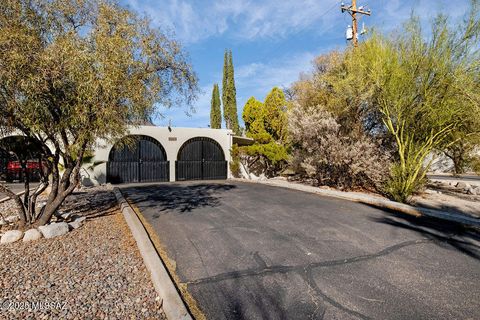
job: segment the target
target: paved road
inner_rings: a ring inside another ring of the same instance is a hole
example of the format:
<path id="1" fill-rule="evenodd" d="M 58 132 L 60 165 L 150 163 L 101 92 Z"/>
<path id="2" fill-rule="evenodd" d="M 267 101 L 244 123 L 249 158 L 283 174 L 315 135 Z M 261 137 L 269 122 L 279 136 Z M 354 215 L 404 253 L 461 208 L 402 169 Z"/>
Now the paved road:
<path id="1" fill-rule="evenodd" d="M 24 188 L 24 184 L 22 183 L 7 183 L 1 182 L 5 185 L 11 190 L 16 193 L 26 190 Z M 30 186 L 30 188 L 34 188 L 39 184 L 37 183 L 31 183 Z M 7 195 L 3 193 L 0 192 L 0 199 L 7 197 Z"/>
<path id="2" fill-rule="evenodd" d="M 480 183 L 480 176 L 476 175 L 471 175 L 465 174 L 467 175 L 461 175 L 456 177 L 451 175 L 441 174 L 431 174 L 427 175 L 429 179 L 436 180 L 456 181 L 473 182 Z"/>
<path id="3" fill-rule="evenodd" d="M 210 319 L 480 319 L 480 236 L 457 226 L 445 227 L 434 222 L 418 219 L 408 219 L 361 204 L 290 190 L 262 185 L 226 181 L 207 183 L 178 183 L 139 187 L 124 187 L 127 198 L 139 208 L 155 229 L 166 248 L 170 258 L 176 262 L 178 276 Z"/>

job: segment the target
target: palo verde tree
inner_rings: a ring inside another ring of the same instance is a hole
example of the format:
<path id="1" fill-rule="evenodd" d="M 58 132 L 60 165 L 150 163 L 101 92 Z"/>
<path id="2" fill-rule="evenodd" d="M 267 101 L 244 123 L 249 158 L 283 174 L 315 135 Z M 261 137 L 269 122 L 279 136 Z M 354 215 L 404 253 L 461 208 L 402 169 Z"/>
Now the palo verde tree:
<path id="1" fill-rule="evenodd" d="M 231 129 L 235 134 L 240 135 L 240 130 L 238 118 L 236 95 L 236 90 L 234 76 L 234 72 L 233 59 L 231 50 L 229 51 L 225 51 L 224 58 L 223 76 L 222 89 L 222 100 L 224 117 L 227 129 Z"/>
<path id="2" fill-rule="evenodd" d="M 218 84 L 214 84 L 212 92 L 211 104 L 210 119 L 210 127 L 214 129 L 220 129 L 221 127 L 222 122 L 221 113 L 221 105 L 219 93 L 219 89 Z"/>
<path id="3" fill-rule="evenodd" d="M 435 149 L 443 150 L 456 141 L 449 138 L 470 118 L 478 117 L 480 97 L 478 87 L 480 66 L 479 47 L 480 26 L 477 1 L 473 1 L 472 10 L 462 25 L 451 26 L 447 18 L 441 15 L 433 20 L 430 37 L 423 36 L 420 21 L 413 17 L 406 26 L 404 33 L 394 37 L 374 36 L 346 54 L 345 61 L 347 72 L 355 75 L 365 88 L 365 103 L 369 103 L 381 113 L 383 123 L 394 140 L 397 160 L 392 172 L 392 177 L 385 190 L 397 201 L 407 201 L 410 195 L 421 186 L 430 164 L 427 160 Z M 473 130 L 478 134 L 478 127 Z"/>
<path id="4" fill-rule="evenodd" d="M 2 131 L 17 131 L 35 143 L 41 150 L 44 159 L 40 185 L 31 191 L 27 185 L 25 197 L 21 199 L 4 185 L 0 185 L 0 190 L 15 199 L 22 225 L 42 225 L 48 222 L 67 196 L 77 187 L 82 161 L 99 140 L 113 141 L 125 134 L 129 124 L 142 122 L 154 115 L 156 105 L 168 106 L 184 100 L 189 106 L 197 94 L 197 79 L 182 49 L 177 42 L 158 30 L 151 27 L 149 21 L 122 7 L 112 0 L 5 0 L 0 3 L 0 126 Z M 38 208 L 35 202 L 38 195 L 46 190 L 49 185 L 51 189 L 46 204 Z"/>

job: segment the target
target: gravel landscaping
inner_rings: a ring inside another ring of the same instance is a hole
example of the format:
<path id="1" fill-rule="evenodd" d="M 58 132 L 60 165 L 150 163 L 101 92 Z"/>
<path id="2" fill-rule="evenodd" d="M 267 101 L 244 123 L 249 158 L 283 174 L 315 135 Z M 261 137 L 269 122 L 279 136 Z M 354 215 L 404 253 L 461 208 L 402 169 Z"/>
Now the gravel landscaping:
<path id="1" fill-rule="evenodd" d="M 115 198 L 111 190 L 103 188 L 95 188 L 79 192 L 69 198 L 61 210 L 86 217 L 86 224 L 62 236 L 50 239 L 43 238 L 26 243 L 20 242 L 0 245 L 0 285 L 2 289 L 0 299 L 1 305 L 0 314 L 2 319 L 49 319 L 53 318 L 72 319 L 164 319 L 161 302 L 151 282 L 150 277 L 124 219 L 117 207 Z"/>

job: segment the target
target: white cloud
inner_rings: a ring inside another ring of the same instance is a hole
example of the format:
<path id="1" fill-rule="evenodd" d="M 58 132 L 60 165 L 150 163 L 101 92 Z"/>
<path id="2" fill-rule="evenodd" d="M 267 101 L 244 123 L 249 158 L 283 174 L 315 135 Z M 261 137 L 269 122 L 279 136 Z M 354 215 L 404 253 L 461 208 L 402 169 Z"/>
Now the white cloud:
<path id="1" fill-rule="evenodd" d="M 252 40 L 258 38 L 285 36 L 307 27 L 321 18 L 324 24 L 331 20 L 331 16 L 323 14 L 329 9 L 333 9 L 333 5 L 338 2 L 334 0 L 326 0 L 322 1 L 308 0 L 287 1 L 279 2 L 275 0 L 257 1 L 227 0 L 212 2 L 208 1 L 166 0 L 159 1 L 123 0 L 123 2 L 138 12 L 145 13 L 151 17 L 155 23 L 167 28 L 173 29 L 180 39 L 187 43 L 195 42 L 212 36 L 219 35 L 229 32 L 235 38 Z"/>
<path id="2" fill-rule="evenodd" d="M 235 78 L 237 91 L 237 101 L 239 120 L 243 111 L 243 107 L 248 99 L 252 96 L 263 102 L 266 96 L 270 92 L 273 87 L 286 88 L 290 86 L 294 81 L 298 80 L 300 73 L 305 72 L 311 69 L 312 62 L 316 54 L 309 52 L 302 52 L 291 55 L 286 55 L 277 59 L 273 60 L 268 63 L 255 62 L 237 67 L 235 74 Z"/>
<path id="3" fill-rule="evenodd" d="M 348 23 L 348 16 L 341 14 L 339 9 L 340 1 L 334 0 L 301 0 L 289 1 L 267 0 L 262 1 L 242 0 L 201 1 L 185 0 L 120 0 L 137 11 L 148 14 L 156 24 L 174 30 L 178 37 L 187 44 L 199 41 L 214 36 L 227 34 L 235 39 L 250 40 L 266 38 L 285 37 L 300 31 L 308 29 L 317 34 L 322 34 L 333 31 L 332 26 L 342 27 Z M 454 18 L 458 18 L 464 14 L 469 5 L 469 0 L 461 0 L 452 5 L 452 1 L 414 0 L 406 1 L 394 0 L 384 1 L 373 1 L 369 4 L 373 11 L 372 17 L 366 19 L 366 24 L 375 25 L 374 21 L 380 22 L 386 30 L 391 30 L 404 20 L 408 18 L 413 7 L 419 16 L 429 19 L 438 11 L 446 12 Z"/>
<path id="4" fill-rule="evenodd" d="M 317 23 L 319 33 L 322 29 L 321 26 L 331 21 L 332 15 L 326 14 L 332 12 L 339 1 L 332 0 L 322 1 L 308 0 L 286 1 L 267 0 L 262 2 L 257 1 L 241 2 L 245 4 L 240 9 L 236 7 L 233 16 L 238 28 L 237 37 L 246 39 L 250 39 L 270 37 L 283 37 L 287 35 L 312 26 Z"/>

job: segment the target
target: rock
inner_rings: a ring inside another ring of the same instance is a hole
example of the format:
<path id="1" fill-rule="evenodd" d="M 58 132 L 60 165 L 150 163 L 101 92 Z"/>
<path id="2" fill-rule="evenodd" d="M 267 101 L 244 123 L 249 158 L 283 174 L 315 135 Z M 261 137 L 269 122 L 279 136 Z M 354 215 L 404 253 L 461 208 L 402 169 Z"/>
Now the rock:
<path id="1" fill-rule="evenodd" d="M 26 231 L 23 238 L 23 242 L 26 242 L 40 239 L 42 236 L 42 234 L 36 229 L 30 229 Z"/>
<path id="2" fill-rule="evenodd" d="M 73 229 L 77 229 L 82 226 L 84 222 L 86 219 L 86 217 L 80 217 L 76 219 L 69 223 L 67 224 Z"/>
<path id="3" fill-rule="evenodd" d="M 70 220 L 71 216 L 71 213 L 67 213 L 59 212 L 59 216 L 64 220 L 66 221 Z"/>
<path id="4" fill-rule="evenodd" d="M 59 222 L 57 223 L 52 223 L 48 225 L 37 227 L 45 238 L 51 238 L 63 235 L 69 232 L 69 227 L 67 223 L 65 222 Z"/>
<path id="5" fill-rule="evenodd" d="M 471 186 L 470 185 L 464 182 L 460 182 L 462 181 L 458 182 L 455 186 L 460 189 L 467 189 Z"/>
<path id="6" fill-rule="evenodd" d="M 4 225 L 8 223 L 3 217 L 0 217 L 0 226 Z"/>
<path id="7" fill-rule="evenodd" d="M 91 178 L 86 177 L 82 177 L 81 184 L 84 187 L 93 187 L 94 185 L 93 180 L 92 182 Z"/>
<path id="8" fill-rule="evenodd" d="M 23 235 L 23 232 L 19 230 L 9 230 L 3 235 L 0 241 L 1 244 L 12 243 L 17 241 L 21 239 Z"/>
<path id="9" fill-rule="evenodd" d="M 13 216 L 9 216 L 5 218 L 5 221 L 8 223 L 13 223 L 19 220 L 19 217 L 15 215 Z"/>
<path id="10" fill-rule="evenodd" d="M 476 193 L 474 189 L 472 188 L 468 188 L 467 190 L 466 188 L 466 193 L 470 195 L 475 195 Z"/>

